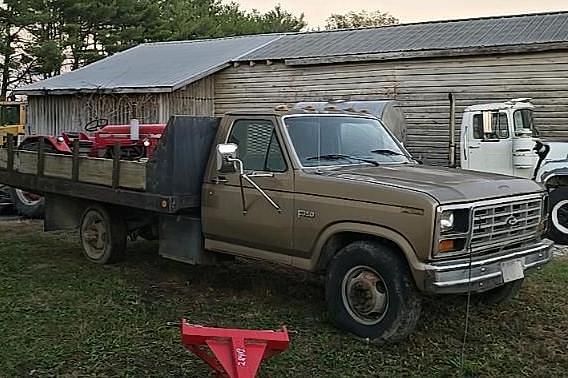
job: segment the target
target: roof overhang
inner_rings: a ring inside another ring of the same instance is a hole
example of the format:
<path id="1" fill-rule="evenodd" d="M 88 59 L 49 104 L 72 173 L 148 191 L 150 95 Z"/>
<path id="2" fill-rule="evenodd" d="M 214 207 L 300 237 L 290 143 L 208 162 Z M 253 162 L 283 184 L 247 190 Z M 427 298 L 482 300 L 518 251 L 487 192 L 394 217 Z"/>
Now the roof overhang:
<path id="1" fill-rule="evenodd" d="M 530 53 L 557 50 L 568 50 L 568 42 L 555 42 L 553 43 L 547 43 L 478 47 L 445 49 L 423 50 L 393 52 L 370 54 L 361 54 L 343 55 L 320 57 L 301 57 L 284 59 L 285 64 L 291 66 L 299 66 L 361 62 L 402 60 L 415 59 L 437 58 L 463 56 L 487 55 L 502 54 L 513 54 Z"/>
<path id="2" fill-rule="evenodd" d="M 158 93 L 171 93 L 224 69 L 231 65 L 233 63 L 225 63 L 203 71 L 187 80 L 174 84 L 176 85 L 160 86 L 154 86 L 150 87 L 146 86 L 116 87 L 105 88 L 101 87 L 83 88 L 65 88 L 51 89 L 47 87 L 35 89 L 16 88 L 13 92 L 19 95 L 35 96 L 56 95 L 94 94 L 135 94 Z"/>

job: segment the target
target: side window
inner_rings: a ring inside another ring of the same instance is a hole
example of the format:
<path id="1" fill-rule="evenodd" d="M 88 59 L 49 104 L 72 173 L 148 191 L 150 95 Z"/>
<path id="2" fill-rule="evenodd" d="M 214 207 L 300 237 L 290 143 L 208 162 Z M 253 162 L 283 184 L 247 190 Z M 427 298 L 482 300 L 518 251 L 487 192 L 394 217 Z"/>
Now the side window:
<path id="1" fill-rule="evenodd" d="M 492 112 L 487 118 L 486 122 L 490 122 L 490 125 L 488 124 L 484 126 L 484 114 L 475 114 L 473 118 L 473 135 L 474 139 L 485 140 L 489 140 L 506 139 L 510 136 L 509 132 L 507 115 L 506 113 Z"/>
<path id="2" fill-rule="evenodd" d="M 238 120 L 233 125 L 228 141 L 239 146 L 238 156 L 243 162 L 245 170 L 260 171 L 283 172 L 287 169 L 282 150 L 278 141 L 273 123 L 266 120 Z"/>

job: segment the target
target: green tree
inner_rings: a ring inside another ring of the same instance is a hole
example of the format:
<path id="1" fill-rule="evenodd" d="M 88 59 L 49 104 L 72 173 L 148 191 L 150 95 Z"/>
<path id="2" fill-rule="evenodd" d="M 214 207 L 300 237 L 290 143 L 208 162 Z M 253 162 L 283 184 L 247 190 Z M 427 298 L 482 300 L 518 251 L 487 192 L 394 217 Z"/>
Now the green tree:
<path id="1" fill-rule="evenodd" d="M 0 100 L 5 100 L 7 96 L 9 88 L 26 80 L 29 76 L 31 68 L 34 62 L 34 58 L 26 52 L 24 48 L 26 43 L 24 36 L 25 28 L 34 22 L 33 15 L 29 9 L 29 2 L 25 0 L 5 0 L 0 6 L 0 72 L 1 76 L 0 89 Z"/>
<path id="2" fill-rule="evenodd" d="M 234 3 L 225 4 L 218 0 L 170 0 L 162 3 L 163 14 L 162 19 L 162 38 L 170 40 L 180 40 L 232 36 L 263 33 L 299 31 L 306 26 L 303 14 L 296 16 L 278 6 L 272 10 L 265 13 L 261 13 L 255 10 L 248 12 L 240 8 L 238 4 Z"/>
<path id="3" fill-rule="evenodd" d="M 64 53 L 65 46 L 64 41 L 63 27 L 64 23 L 63 14 L 63 10 L 66 4 L 64 0 L 29 0 L 28 9 L 33 15 L 32 22 L 28 25 L 24 27 L 23 33 L 28 36 L 28 41 L 23 48 L 29 55 L 34 57 L 34 64 L 31 69 L 31 73 L 42 78 L 48 78 L 61 73 L 62 64 L 65 58 Z"/>
<path id="4" fill-rule="evenodd" d="M 325 30 L 343 29 L 373 27 L 377 27 L 397 24 L 400 22 L 397 18 L 386 12 L 376 11 L 367 11 L 363 10 L 358 12 L 352 11 L 345 14 L 332 14 L 326 21 Z"/>

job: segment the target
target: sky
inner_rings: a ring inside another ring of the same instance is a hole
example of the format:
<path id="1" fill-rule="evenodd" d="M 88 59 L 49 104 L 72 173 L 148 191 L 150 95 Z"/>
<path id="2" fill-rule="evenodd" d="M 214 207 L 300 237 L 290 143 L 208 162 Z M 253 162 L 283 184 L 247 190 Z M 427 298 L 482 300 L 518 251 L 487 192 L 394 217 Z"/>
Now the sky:
<path id="1" fill-rule="evenodd" d="M 568 0 L 468 0 L 464 1 L 456 0 L 233 0 L 247 9 L 257 9 L 262 12 L 268 10 L 279 4 L 285 9 L 295 14 L 304 13 L 310 29 L 325 26 L 325 20 L 331 13 L 346 13 L 352 10 L 377 10 L 390 13 L 403 23 L 433 20 L 454 19 L 512 14 L 532 13 L 563 10 L 568 10 Z"/>

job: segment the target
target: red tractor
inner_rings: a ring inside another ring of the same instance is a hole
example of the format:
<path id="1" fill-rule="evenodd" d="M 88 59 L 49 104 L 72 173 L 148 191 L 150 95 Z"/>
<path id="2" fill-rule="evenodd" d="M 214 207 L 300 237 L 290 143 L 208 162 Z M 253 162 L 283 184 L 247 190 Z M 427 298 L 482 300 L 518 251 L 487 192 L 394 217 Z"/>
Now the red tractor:
<path id="1" fill-rule="evenodd" d="M 79 141 L 80 154 L 92 157 L 107 158 L 113 158 L 116 144 L 120 145 L 120 158 L 124 160 L 137 160 L 151 157 L 164 131 L 166 124 L 138 124 L 136 119 L 129 125 L 108 125 L 108 120 L 102 119 L 95 119 L 84 126 L 85 132 L 63 132 L 59 137 L 34 135 L 26 137 L 18 148 L 22 150 L 35 150 L 39 149 L 40 138 L 44 138 L 46 153 L 71 154 L 75 140 Z"/>
<path id="2" fill-rule="evenodd" d="M 79 140 L 79 153 L 84 156 L 104 158 L 114 158 L 115 145 L 118 143 L 120 147 L 120 159 L 127 160 L 137 160 L 151 157 L 164 131 L 166 124 L 145 124 L 139 125 L 135 119 L 131 125 L 108 125 L 108 120 L 102 119 L 95 119 L 84 126 L 85 132 L 64 132 L 59 136 L 45 136 L 37 135 L 25 137 L 18 147 L 19 150 L 38 151 L 41 138 L 44 138 L 46 152 L 51 153 L 72 155 L 74 141 Z M 19 214 L 32 218 L 42 218 L 44 210 L 44 198 L 38 195 L 13 188 L 9 191 L 11 197 L 9 202 L 14 204 Z M 0 206 L 4 202 L 0 196 Z"/>

